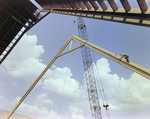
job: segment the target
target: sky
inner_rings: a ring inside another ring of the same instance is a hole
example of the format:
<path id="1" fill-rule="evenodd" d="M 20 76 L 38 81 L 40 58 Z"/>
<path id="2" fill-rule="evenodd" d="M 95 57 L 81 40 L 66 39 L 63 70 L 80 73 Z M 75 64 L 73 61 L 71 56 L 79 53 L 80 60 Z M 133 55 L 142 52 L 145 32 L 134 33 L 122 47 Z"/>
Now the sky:
<path id="1" fill-rule="evenodd" d="M 5 60 L 0 67 L 0 108 L 8 110 L 12 110 L 12 109 L 48 64 L 53 58 L 63 45 L 69 38 L 72 35 L 78 36 L 77 22 L 73 22 L 77 20 L 77 17 L 51 13 L 25 34 L 17 45 Z M 91 119 L 90 105 L 89 104 L 85 78 L 84 77 L 84 70 L 82 61 L 81 48 L 57 59 L 40 81 L 15 112 L 35 117 L 39 119 Z M 95 76 L 100 76 L 97 81 L 102 81 L 103 86 L 109 107 L 107 113 L 110 113 L 111 119 L 149 119 L 150 115 L 150 81 L 142 76 L 124 67 L 94 51 L 90 51 L 94 54 L 93 62 L 97 68 L 94 68 Z M 125 53 L 129 55 L 129 60 L 149 69 L 150 69 L 150 47 L 150 35 L 149 37 L 150 28 L 105 21 L 86 18 L 84 19 L 87 29 L 90 42 L 118 55 Z M 103 119 L 107 119 L 105 107 L 103 109 L 103 102 L 100 96 L 101 114 Z M 137 5 L 133 3 L 133 7 Z M 149 1 L 147 1 L 148 5 L 149 7 Z"/>

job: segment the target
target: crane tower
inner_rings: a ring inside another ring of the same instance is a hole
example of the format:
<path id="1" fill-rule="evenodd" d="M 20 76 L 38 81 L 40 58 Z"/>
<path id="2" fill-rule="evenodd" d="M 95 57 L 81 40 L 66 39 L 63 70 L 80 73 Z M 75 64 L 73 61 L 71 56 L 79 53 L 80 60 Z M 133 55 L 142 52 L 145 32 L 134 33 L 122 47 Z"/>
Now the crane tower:
<path id="1" fill-rule="evenodd" d="M 84 46 L 81 48 L 82 54 L 83 62 L 85 74 L 86 81 L 87 87 L 88 95 L 90 106 L 92 117 L 94 119 L 102 119 L 101 114 L 101 110 L 99 102 L 98 94 L 97 90 L 96 83 L 95 79 L 94 74 L 92 63 L 92 59 L 91 55 L 90 50 L 88 47 Z M 87 31 L 86 26 L 83 19 L 84 18 L 78 17 L 77 22 L 78 20 L 78 29 L 79 37 L 87 41 L 88 41 Z"/>

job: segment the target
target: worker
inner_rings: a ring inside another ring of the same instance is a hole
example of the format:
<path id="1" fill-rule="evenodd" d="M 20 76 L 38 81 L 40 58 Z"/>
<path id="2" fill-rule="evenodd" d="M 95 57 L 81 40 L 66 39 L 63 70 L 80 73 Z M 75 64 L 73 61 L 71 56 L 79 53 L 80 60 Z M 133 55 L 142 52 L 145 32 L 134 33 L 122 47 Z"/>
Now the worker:
<path id="1" fill-rule="evenodd" d="M 127 54 L 123 54 L 122 52 L 121 56 L 123 56 L 119 59 L 122 59 L 124 57 L 129 64 L 129 58 L 128 60 L 129 56 Z"/>

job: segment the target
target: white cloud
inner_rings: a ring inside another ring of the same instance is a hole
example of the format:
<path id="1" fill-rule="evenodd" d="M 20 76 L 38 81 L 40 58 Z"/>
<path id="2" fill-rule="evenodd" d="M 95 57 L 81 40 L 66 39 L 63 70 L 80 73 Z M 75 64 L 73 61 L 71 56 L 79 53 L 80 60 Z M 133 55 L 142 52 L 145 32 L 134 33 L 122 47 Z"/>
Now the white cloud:
<path id="1" fill-rule="evenodd" d="M 50 106 L 52 109 L 53 105 L 58 106 L 59 103 L 56 100 L 51 97 L 50 93 L 52 93 L 55 95 L 61 96 L 65 78 L 66 76 L 66 82 L 65 86 L 63 99 L 71 101 L 67 104 L 66 110 L 73 100 L 73 102 L 79 100 L 80 100 L 80 95 L 82 99 L 85 99 L 84 92 L 84 88 L 80 89 L 80 83 L 74 79 L 70 77 L 72 76 L 72 74 L 70 69 L 66 67 L 62 68 L 57 67 L 53 65 L 52 70 L 49 69 L 47 73 L 44 75 L 45 79 L 43 83 L 41 81 L 40 85 L 43 85 L 44 92 L 40 93 L 35 96 L 32 96 L 36 98 L 30 100 L 30 103 L 35 105 L 30 105 L 26 103 L 22 103 L 17 110 L 17 112 L 26 114 L 34 116 L 38 116 L 46 119 L 47 118 L 56 118 L 57 114 L 55 111 L 50 109 Z M 21 82 L 21 86 L 19 87 L 23 87 L 28 84 L 32 85 L 32 83 L 42 71 L 46 66 L 46 65 L 41 62 L 40 56 L 44 53 L 44 48 L 43 50 L 42 46 L 37 45 L 37 38 L 35 35 L 31 36 L 27 36 L 26 33 L 24 36 L 16 47 L 7 58 L 0 69 L 5 74 L 9 75 L 12 79 L 11 80 L 12 84 L 10 84 L 11 88 L 19 86 L 18 82 Z M 12 100 L 10 99 L 8 100 L 1 97 L 1 103 L 2 103 L 1 107 L 3 107 L 10 110 L 20 99 L 20 98 L 17 94 L 18 90 L 15 91 L 17 92 L 13 95 L 16 95 L 16 98 Z M 82 117 L 82 115 L 80 114 L 76 114 L 77 112 L 75 111 L 71 113 L 73 117 Z M 2 80 L 1 85 L 3 85 L 8 82 L 3 81 Z M 65 118 L 67 117 L 63 117 L 60 113 L 60 118 Z M 32 95 L 36 95 L 33 92 Z M 16 79 L 12 80 L 14 77 Z M 51 111 L 48 111 L 48 107 L 49 109 Z"/>
<path id="2" fill-rule="evenodd" d="M 35 101 L 34 99 L 34 104 L 38 106 L 42 106 L 46 105 L 53 106 L 54 102 L 51 100 L 47 98 L 49 98 L 47 94 L 45 93 L 41 93 L 43 94 L 39 94 L 37 95 Z"/>
<path id="3" fill-rule="evenodd" d="M 130 79 L 124 79 L 122 76 L 121 80 L 117 75 L 118 74 L 109 74 L 111 73 L 109 67 L 108 68 L 109 64 L 108 61 L 105 59 L 103 58 L 98 61 L 97 60 L 97 65 L 105 90 L 106 96 L 107 96 L 110 107 L 110 110 L 113 112 L 122 113 L 122 110 L 124 114 L 123 114 L 120 116 L 127 114 L 131 112 L 134 112 L 132 116 L 138 117 L 140 115 L 142 119 L 142 115 L 143 116 L 146 118 L 144 115 L 146 112 L 146 110 L 149 110 L 150 98 L 150 81 L 147 79 L 141 76 L 136 73 L 133 73 Z M 135 112 L 136 114 L 137 112 L 138 116 L 134 115 Z M 124 119 L 128 118 L 126 117 L 122 118 Z M 98 67 L 103 67 L 103 69 L 101 68 Z M 147 117 L 148 119 L 148 116 Z"/>
<path id="4" fill-rule="evenodd" d="M 76 106 L 71 105 L 70 104 L 69 109 L 71 113 L 70 113 L 72 117 L 72 119 L 85 119 L 82 114 L 83 114 L 83 110 L 82 110 L 75 105 Z"/>
<path id="5" fill-rule="evenodd" d="M 80 88 L 80 83 L 74 79 L 70 77 L 72 76 L 71 71 L 70 69 L 66 67 L 64 68 L 59 68 L 57 67 L 53 72 L 50 78 L 44 80 L 43 85 L 44 83 L 44 90 L 50 93 L 57 95 L 61 95 L 62 93 L 63 88 L 64 88 L 63 97 L 68 100 L 78 100 L 82 92 Z M 65 89 L 64 87 L 65 84 Z"/>
<path id="6" fill-rule="evenodd" d="M 123 119 L 129 118 L 129 116 L 132 116 L 138 118 L 138 117 L 142 118 L 143 117 L 148 118 L 148 116 L 146 117 L 144 116 L 147 110 L 148 112 L 149 108 L 148 104 L 150 104 L 150 93 L 149 95 L 150 88 L 150 84 L 149 80 L 135 73 L 134 72 L 130 79 L 124 79 L 123 77 L 120 79 L 117 74 L 111 74 L 111 70 L 109 66 L 109 62 L 105 59 L 103 58 L 99 60 L 98 59 L 97 64 L 98 68 L 103 84 L 108 101 L 109 105 L 110 112 L 112 113 L 114 117 L 118 118 L 122 118 L 123 115 L 124 117 Z M 85 91 L 86 92 L 85 88 L 80 88 L 84 86 L 82 86 L 75 81 L 75 80 L 68 77 L 66 81 L 70 81 L 70 83 L 66 84 L 65 89 L 66 87 L 68 91 L 64 92 L 64 99 L 68 97 L 71 97 L 68 99 L 74 98 L 75 100 L 75 95 L 77 100 L 72 101 L 69 105 L 68 104 L 70 115 L 71 113 L 71 118 L 83 118 L 87 117 L 83 115 L 90 111 L 88 110 L 90 109 L 86 110 L 88 105 L 83 103 L 85 102 L 89 103 L 87 98 L 82 98 L 86 95 Z M 65 76 L 65 72 L 63 73 L 59 73 L 57 74 L 57 70 L 55 70 L 53 74 L 57 75 L 58 76 L 53 79 L 49 79 L 45 80 L 44 85 L 45 90 L 52 92 L 56 95 L 61 95 L 62 88 L 64 83 L 63 79 L 59 77 Z M 58 71 L 65 70 L 67 70 L 67 68 L 60 68 Z M 70 77 L 71 75 L 72 77 L 70 69 L 69 71 Z M 139 116 L 134 115 L 135 112 Z M 78 96 L 75 94 L 80 94 Z M 82 95 L 83 93 L 84 91 L 84 95 Z M 133 112 L 133 114 L 129 113 Z M 58 75 L 58 74 L 60 74 L 62 75 Z M 80 101 L 83 100 L 84 99 L 84 101 Z M 119 114 L 118 115 L 118 116 L 115 115 Z M 58 89 L 56 88 L 59 87 Z M 129 115 L 127 116 L 124 115 Z"/>
<path id="7" fill-rule="evenodd" d="M 6 59 L 1 66 L 0 69 L 2 72 L 15 78 L 16 79 L 21 80 L 21 79 L 27 83 L 27 85 L 31 85 L 31 84 L 37 77 L 42 71 L 46 66 L 40 61 L 43 61 L 39 58 L 44 52 L 43 46 L 39 45 L 37 45 L 37 37 L 34 35 L 30 36 L 25 34 L 22 38 L 20 42 L 18 44 Z"/>
<path id="8" fill-rule="evenodd" d="M 62 119 L 73 119 L 77 118 L 81 119 L 85 119 L 91 118 L 91 114 L 89 104 L 89 102 L 87 98 L 87 94 L 86 90 L 85 85 L 86 84 L 82 85 L 74 79 L 71 78 L 72 75 L 71 70 L 66 67 L 64 68 L 55 67 L 55 69 L 51 70 L 50 71 L 51 77 L 47 74 L 47 78 L 45 79 L 43 84 L 42 84 L 44 88 L 44 92 L 41 93 L 36 96 L 35 95 L 34 104 L 36 105 L 31 105 L 23 103 L 22 103 L 18 109 L 18 112 L 26 114 L 33 116 L 35 116 L 42 119 L 56 119 L 58 115 L 56 107 L 58 108 L 59 104 L 58 99 L 54 100 L 53 99 L 51 94 L 52 92 L 55 96 L 58 95 L 59 99 L 60 97 L 64 83 L 64 81 L 61 77 L 67 76 L 66 83 L 64 92 L 64 96 L 63 100 L 69 100 L 68 104 L 64 103 L 62 103 L 62 105 L 60 111 L 59 118 Z M 125 119 L 130 117 L 139 119 L 142 118 L 148 119 L 148 117 L 149 117 L 147 113 L 149 109 L 150 99 L 150 84 L 149 80 L 135 73 L 134 72 L 130 79 L 124 79 L 122 76 L 121 80 L 117 75 L 118 74 L 111 74 L 111 70 L 109 66 L 109 62 L 105 59 L 103 58 L 97 61 L 97 66 L 102 80 L 106 95 L 109 106 L 110 113 L 112 118 L 121 119 L 119 118 Z M 4 106 L 13 105 L 19 101 L 20 97 L 17 97 L 13 100 L 11 101 L 5 100 L 1 95 L 0 100 L 0 101 L 4 103 L 3 107 Z M 104 109 L 102 109 L 102 115 L 105 119 Z M 68 74 L 66 76 L 66 72 L 67 70 Z M 48 105 L 49 106 L 47 108 L 46 105 Z M 102 68 L 99 67 L 104 67 Z"/>
<path id="9" fill-rule="evenodd" d="M 22 102 L 16 111 L 18 113 L 22 114 L 26 115 L 24 114 L 30 115 L 36 117 L 43 116 L 44 115 L 48 115 L 49 113 L 48 109 L 47 109 L 44 107 L 39 108 L 38 106 L 34 105 L 30 105 L 23 102 Z M 0 106 L 5 106 L 5 109 L 9 109 L 9 110 L 16 105 L 21 98 L 22 97 L 17 96 L 14 100 L 10 101 L 9 101 L 3 98 L 5 97 L 1 96 L 0 97 L 0 101 L 2 105 Z"/>
<path id="10" fill-rule="evenodd" d="M 77 102 L 71 103 L 69 106 L 69 113 L 73 119 L 78 119 L 76 118 L 83 119 L 91 119 L 92 115 L 91 117 L 90 107 L 88 99 L 82 101 L 81 100 Z"/>
<path id="11" fill-rule="evenodd" d="M 42 119 L 56 119 L 58 115 L 58 110 L 59 106 L 60 98 L 62 94 L 63 87 L 64 87 L 63 98 L 62 105 L 61 103 L 59 118 L 62 119 L 73 119 L 77 118 L 82 119 L 87 118 L 85 119 L 91 118 L 91 114 L 87 94 L 86 88 L 86 84 L 81 85 L 81 83 L 76 80 L 72 78 L 72 74 L 71 70 L 67 67 L 62 68 L 54 66 L 44 75 L 44 81 L 39 82 L 41 86 L 37 88 L 36 92 L 32 94 L 29 104 L 24 102 L 20 106 L 18 109 L 18 112 L 38 117 Z M 150 81 L 135 73 L 128 79 L 121 78 L 116 74 L 112 74 L 109 62 L 104 58 L 97 61 L 98 71 L 102 80 L 104 89 L 105 89 L 106 96 L 108 100 L 110 113 L 112 114 L 111 117 L 116 119 L 120 119 L 120 118 L 124 119 L 132 117 L 137 118 L 143 118 L 148 119 L 149 115 L 148 110 L 150 110 L 149 106 L 150 102 Z M 21 88 L 33 82 L 46 66 L 42 61 L 40 57 L 44 52 L 43 46 L 37 45 L 37 40 L 36 36 L 27 36 L 26 34 L 20 42 L 1 66 L 0 69 L 3 73 L 7 72 L 7 75 L 11 76 L 11 80 L 9 86 L 9 87 L 14 88 L 20 85 L 17 85 L 20 80 L 21 84 Z M 3 95 L 0 96 L 1 107 L 9 109 L 11 108 L 19 101 L 20 97 L 17 89 L 14 95 L 17 98 L 9 99 L 5 99 Z M 1 87 L 2 86 L 7 83 L 4 79 L 0 83 Z M 85 79 L 83 79 L 85 84 Z M 65 87 L 63 86 L 65 82 Z M 12 78 L 16 78 L 15 80 Z"/>
<path id="12" fill-rule="evenodd" d="M 21 40 L 14 49 L 8 57 L 10 57 L 12 58 L 8 60 L 12 60 L 17 62 L 18 61 L 22 61 L 24 60 L 32 57 L 37 58 L 41 56 L 44 52 L 43 46 L 39 45 L 37 45 L 37 36 L 35 35 L 29 35 L 25 34 L 22 38 Z"/>

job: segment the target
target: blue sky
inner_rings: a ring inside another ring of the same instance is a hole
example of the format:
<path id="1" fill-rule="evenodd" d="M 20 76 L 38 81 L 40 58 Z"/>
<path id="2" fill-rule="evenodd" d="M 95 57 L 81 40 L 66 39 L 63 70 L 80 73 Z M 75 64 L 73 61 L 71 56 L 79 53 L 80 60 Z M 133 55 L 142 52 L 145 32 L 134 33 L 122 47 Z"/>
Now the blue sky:
<path id="1" fill-rule="evenodd" d="M 51 13 L 44 19 L 30 30 L 24 36 L 0 67 L 0 108 L 10 110 L 15 106 L 18 101 L 24 94 L 38 76 L 59 50 L 60 48 L 68 39 L 72 35 L 78 36 L 77 23 L 73 22 L 77 20 L 77 17 Z M 82 61 L 81 48 L 75 51 L 59 58 L 56 61 L 53 65 L 43 77 L 42 79 L 28 96 L 16 111 L 16 112 L 36 117 L 42 119 L 64 119 L 91 119 L 90 109 L 87 94 L 85 80 L 83 75 L 84 71 Z M 98 67 L 98 71 L 102 80 L 108 103 L 110 105 L 109 110 L 112 119 L 148 119 L 150 116 L 149 109 L 150 111 L 150 81 L 143 77 L 105 57 L 93 51 L 96 61 Z M 129 54 L 129 59 L 134 62 L 149 69 L 150 69 L 150 44 L 150 35 L 149 37 L 150 28 L 138 26 L 117 23 L 86 18 L 84 18 L 87 29 L 90 42 L 119 55 L 125 53 Z M 60 106 L 60 101 L 64 84 L 66 81 L 63 96 L 63 100 Z M 104 108 L 102 107 L 102 113 L 103 119 L 107 119 Z M 59 106 L 60 107 L 59 118 L 58 115 Z M 101 98 L 100 103 L 102 104 Z"/>

